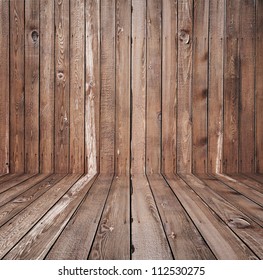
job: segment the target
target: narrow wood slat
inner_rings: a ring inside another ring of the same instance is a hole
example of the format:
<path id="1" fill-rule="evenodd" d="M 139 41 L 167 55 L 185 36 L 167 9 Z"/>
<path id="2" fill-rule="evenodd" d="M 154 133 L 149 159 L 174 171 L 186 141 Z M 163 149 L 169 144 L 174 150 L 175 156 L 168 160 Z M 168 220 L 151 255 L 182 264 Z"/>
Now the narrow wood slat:
<path id="1" fill-rule="evenodd" d="M 10 17 L 9 8 L 9 0 L 4 0 L 0 2 L 0 54 L 1 52 L 0 60 L 0 75 L 1 79 L 0 90 L 1 94 L 0 95 L 0 160 L 0 173 L 9 173 L 9 100 L 10 96 L 9 91 L 9 78 L 10 80 L 9 71 L 9 46 L 10 42 L 9 33 L 10 28 L 9 23 L 9 15 Z"/>
<path id="2" fill-rule="evenodd" d="M 125 259 L 130 259 L 130 206 L 129 177 L 115 177 L 112 184 L 101 219 L 89 256 L 89 259 L 97 260 L 100 259 L 116 259 L 120 260 Z"/>
<path id="3" fill-rule="evenodd" d="M 25 76 L 24 69 L 25 71 L 24 58 L 25 42 L 24 9 L 24 1 L 14 0 L 10 2 L 10 173 L 19 173 L 24 172 L 24 138 L 25 134 L 24 127 L 24 113 L 25 104 L 24 88 Z"/>
<path id="4" fill-rule="evenodd" d="M 40 132 L 40 172 L 45 173 L 49 173 L 54 172 L 54 113 L 55 91 L 54 68 L 55 62 L 54 57 L 55 53 L 54 42 L 55 38 L 54 29 L 54 1 L 44 0 L 40 0 L 40 71 L 40 109 L 40 126 L 39 124 Z"/>
<path id="5" fill-rule="evenodd" d="M 84 116 L 84 61 L 84 29 L 85 25 L 84 18 L 84 0 L 78 0 L 76 1 L 70 2 L 70 62 L 69 66 L 70 72 L 70 120 L 70 129 L 69 133 L 70 141 L 70 164 L 69 171 L 72 173 L 84 173 Z"/>
<path id="6" fill-rule="evenodd" d="M 262 138 L 263 132 L 263 109 L 262 111 L 263 105 L 263 78 L 262 80 L 263 74 L 263 47 L 262 49 L 263 41 L 263 2 L 259 0 L 256 0 L 256 56 L 255 60 L 256 64 L 255 75 L 255 82 L 256 82 L 255 86 L 256 102 L 256 172 L 263 173 L 263 136 Z"/>
<path id="7" fill-rule="evenodd" d="M 145 172 L 145 139 L 146 125 L 145 121 L 146 107 L 146 36 L 146 24 L 145 20 L 146 14 L 146 1 L 134 0 L 132 2 L 133 9 L 132 16 L 132 48 L 131 69 L 132 105 L 132 121 L 131 144 L 131 173 L 133 174 Z"/>
<path id="8" fill-rule="evenodd" d="M 262 193 L 263 193 L 263 183 L 261 183 L 252 178 L 249 177 L 243 174 L 233 175 L 231 173 L 231 178 L 239 182 L 241 182 L 245 184 L 253 189 L 254 189 Z"/>
<path id="9" fill-rule="evenodd" d="M 35 173 L 39 172 L 39 30 L 39 0 L 30 0 L 25 2 L 25 58 L 24 56 L 26 68 L 25 69 L 25 172 L 30 173 Z"/>
<path id="10" fill-rule="evenodd" d="M 224 260 L 230 259 L 255 259 L 256 257 L 246 245 L 230 230 L 228 226 L 224 224 L 217 214 L 207 207 L 207 206 L 200 198 L 197 194 L 193 192 L 185 182 L 176 175 L 165 176 L 165 177 L 174 192 L 189 215 L 210 248 L 216 257 L 216 258 Z"/>
<path id="11" fill-rule="evenodd" d="M 56 0 L 55 5 L 55 78 L 55 121 L 55 172 L 60 173 L 67 173 L 69 169 L 69 122 L 70 124 L 69 115 L 69 82 L 70 78 L 69 65 L 69 53 L 70 49 L 69 42 L 69 0 Z"/>
<path id="12" fill-rule="evenodd" d="M 114 173 L 114 158 L 115 136 L 115 1 L 111 0 L 101 0 L 101 70 L 101 105 L 100 128 L 100 171 L 103 173 Z"/>
<path id="13" fill-rule="evenodd" d="M 140 174 L 132 176 L 132 190 L 133 190 L 131 199 L 132 203 L 132 243 L 134 250 L 132 254 L 132 259 L 172 259 L 173 257 L 169 247 L 168 242 L 166 238 L 160 217 L 146 176 Z"/>
<path id="14" fill-rule="evenodd" d="M 229 173 L 234 173 L 238 172 L 239 140 L 238 142 L 239 134 L 238 128 L 239 118 L 239 103 L 240 81 L 240 68 L 239 39 L 239 31 L 240 23 L 239 19 L 240 5 L 241 0 L 230 0 L 226 2 L 226 33 L 224 59 L 224 131 L 223 148 L 224 172 Z"/>
<path id="15" fill-rule="evenodd" d="M 161 168 L 161 18 L 162 10 L 161 1 L 157 0 L 147 0 L 147 48 L 146 46 L 147 53 L 147 72 L 146 102 L 146 173 L 151 174 L 160 172 Z"/>
<path id="16" fill-rule="evenodd" d="M 177 20 L 178 16 L 177 12 L 178 2 L 176 1 L 171 0 L 162 2 L 162 60 L 162 172 L 171 173 L 176 171 L 176 119 L 177 105 L 176 107 L 177 99 L 177 59 L 178 51 Z"/>
<path id="17" fill-rule="evenodd" d="M 46 214 L 16 245 L 3 259 L 29 259 L 43 259 L 50 249 L 57 238 L 60 234 L 86 194 L 88 192 L 94 181 L 95 177 L 91 177 L 90 175 L 86 175 L 76 182 L 65 194 Z"/>
<path id="18" fill-rule="evenodd" d="M 70 220 L 69 222 L 48 253 L 45 259 L 55 259 L 59 260 L 66 259 L 64 260 L 88 259 L 88 254 L 92 245 L 92 242 L 95 236 L 102 212 L 112 181 L 113 175 L 101 175 L 101 173 L 94 183 L 92 187 L 77 211 Z"/>
<path id="19" fill-rule="evenodd" d="M 23 174 L 20 173 L 9 173 L 5 175 L 0 178 L 0 184 L 1 184 L 8 181 L 9 180 L 11 180 L 16 177 Z"/>
<path id="20" fill-rule="evenodd" d="M 20 214 L 14 217 L 7 223 L 0 228 L 0 258 L 3 258 L 16 244 L 42 217 L 70 188 L 79 178 L 81 176 L 78 174 L 70 174 L 65 177 L 54 186 L 53 185 L 52 189 L 41 196 L 41 197 L 30 204 L 30 206 L 21 211 Z"/>
<path id="21" fill-rule="evenodd" d="M 85 172 L 89 174 L 93 174 L 99 171 L 100 163 L 100 92 L 101 85 L 100 84 L 100 0 L 86 0 L 86 5 L 85 7 L 86 11 L 85 15 L 86 25 L 86 48 L 85 52 L 86 74 L 85 101 L 85 168 Z"/>
<path id="22" fill-rule="evenodd" d="M 263 232 L 261 227 L 247 216 L 235 207 L 229 203 L 219 195 L 209 188 L 209 180 L 206 181 L 206 183 L 202 182 L 202 178 L 206 178 L 208 176 L 200 174 L 202 175 L 196 177 L 192 175 L 187 175 L 181 176 L 185 181 L 204 201 L 230 228 L 234 232 L 239 236 L 242 241 L 262 260 L 263 254 L 262 246 L 263 242 Z"/>
<path id="23" fill-rule="evenodd" d="M 177 129 L 177 172 L 191 172 L 192 162 L 192 114 L 191 110 L 192 82 L 192 48 L 193 36 L 192 32 L 193 8 L 193 0 L 183 0 L 178 2 L 178 100 L 177 104 L 178 108 Z"/>
<path id="24" fill-rule="evenodd" d="M 149 181 L 160 215 L 164 228 L 167 237 L 175 259 L 179 260 L 182 259 L 196 259 L 214 259 L 215 257 L 208 246 L 203 238 L 200 234 L 188 215 L 182 206 L 177 198 L 167 184 L 161 174 L 155 174 L 148 176 Z"/>
<path id="25" fill-rule="evenodd" d="M 224 64 L 223 65 L 224 57 L 224 24 L 223 24 L 225 16 L 225 1 L 219 0 L 209 1 L 210 5 L 209 24 L 209 76 L 208 99 L 208 165 L 207 167 L 209 172 L 216 173 L 222 172 L 223 140 L 223 86 Z"/>
<path id="26" fill-rule="evenodd" d="M 115 29 L 116 35 L 116 137 L 115 160 L 115 172 L 117 176 L 129 176 L 130 160 L 130 51 L 131 25 L 130 27 L 131 19 L 131 0 L 116 0 L 116 25 Z"/>
<path id="27" fill-rule="evenodd" d="M 244 174 L 246 175 L 257 181 L 261 183 L 263 183 L 263 175 L 261 174 Z"/>

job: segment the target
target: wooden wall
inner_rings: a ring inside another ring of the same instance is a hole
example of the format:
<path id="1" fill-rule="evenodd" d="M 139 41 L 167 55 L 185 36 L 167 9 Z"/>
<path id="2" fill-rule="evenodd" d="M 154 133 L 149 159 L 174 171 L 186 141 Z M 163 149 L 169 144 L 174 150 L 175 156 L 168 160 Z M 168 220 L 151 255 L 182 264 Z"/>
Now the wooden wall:
<path id="1" fill-rule="evenodd" d="M 208 172 L 263 172 L 263 1 L 259 0 L 100 0 L 25 0 L 0 0 L 0 173 L 40 172 L 75 173 L 93 173 L 98 172 L 125 175 L 130 173 L 187 172 L 201 173 Z"/>

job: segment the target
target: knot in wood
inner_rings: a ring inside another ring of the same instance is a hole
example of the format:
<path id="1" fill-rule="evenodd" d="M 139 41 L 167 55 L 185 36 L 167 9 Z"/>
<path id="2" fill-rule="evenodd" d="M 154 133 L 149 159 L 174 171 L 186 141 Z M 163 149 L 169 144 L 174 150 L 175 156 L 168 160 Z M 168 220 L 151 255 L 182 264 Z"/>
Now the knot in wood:
<path id="1" fill-rule="evenodd" d="M 58 79 L 62 80 L 64 78 L 64 74 L 61 72 L 60 71 L 57 75 Z"/>
<path id="2" fill-rule="evenodd" d="M 36 43 L 38 40 L 39 36 L 38 32 L 34 30 L 33 32 L 32 30 L 31 37 L 34 43 Z"/>
<path id="3" fill-rule="evenodd" d="M 179 37 L 180 41 L 181 41 L 185 44 L 189 44 L 190 40 L 190 36 L 188 32 L 189 31 L 183 30 L 181 30 L 179 34 Z"/>

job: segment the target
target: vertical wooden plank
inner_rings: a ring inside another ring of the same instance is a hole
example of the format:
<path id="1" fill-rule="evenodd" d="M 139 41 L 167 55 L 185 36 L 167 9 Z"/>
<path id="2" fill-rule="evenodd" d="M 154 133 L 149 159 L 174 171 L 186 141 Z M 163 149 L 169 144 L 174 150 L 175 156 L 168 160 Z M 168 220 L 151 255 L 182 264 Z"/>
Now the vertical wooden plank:
<path id="1" fill-rule="evenodd" d="M 178 1 L 171 0 L 167 1 L 163 1 L 162 12 L 163 13 L 162 20 L 162 172 L 167 173 L 171 173 L 176 172 L 176 123 L 177 101 L 177 52 L 178 43 L 177 28 L 177 18 L 178 16 L 177 11 Z"/>
<path id="2" fill-rule="evenodd" d="M 14 0 L 10 2 L 10 64 L 10 172 L 15 173 L 24 172 L 24 102 L 24 1 Z"/>
<path id="3" fill-rule="evenodd" d="M 193 47 L 193 77 L 192 100 L 193 104 L 192 108 L 193 142 L 192 140 L 193 148 L 193 173 L 205 173 L 207 170 L 207 111 L 208 85 L 208 32 L 209 10 L 209 5 L 210 1 L 204 0 L 194 0 L 194 17 L 193 32 L 194 36 Z"/>
<path id="4" fill-rule="evenodd" d="M 99 159 L 100 150 L 99 141 L 100 129 L 99 125 L 100 121 L 100 0 L 86 0 L 86 72 L 85 105 L 85 173 L 93 174 L 99 171 L 100 157 Z"/>
<path id="5" fill-rule="evenodd" d="M 84 0 L 70 1 L 70 167 L 69 169 L 71 173 L 84 173 L 84 134 L 85 136 L 84 129 L 84 25 Z"/>
<path id="6" fill-rule="evenodd" d="M 40 0 L 40 173 L 50 173 L 54 171 L 54 101 L 54 54 L 54 42 L 55 38 L 54 33 L 54 1 L 44 0 Z"/>
<path id="7" fill-rule="evenodd" d="M 160 0 L 148 0 L 147 3 L 147 82 L 146 113 L 146 173 L 151 174 L 160 172 L 161 158 L 161 12 L 162 6 Z"/>
<path id="8" fill-rule="evenodd" d="M 114 173 L 114 156 L 115 134 L 115 0 L 101 0 L 101 108 L 100 129 L 101 133 L 100 144 L 100 169 L 101 173 Z"/>
<path id="9" fill-rule="evenodd" d="M 9 173 L 9 0 L 4 0 L 0 2 L 0 54 L 1 52 L 0 61 L 0 75 L 1 79 L 0 88 L 0 173 Z"/>
<path id="10" fill-rule="evenodd" d="M 145 121 L 146 107 L 146 20 L 145 22 L 146 14 L 146 1 L 136 0 L 132 0 L 133 11 L 132 14 L 132 56 L 131 60 L 132 64 L 131 82 L 132 92 L 132 124 L 131 147 L 131 174 L 141 173 L 145 173 L 145 137 L 146 125 Z"/>
<path id="11" fill-rule="evenodd" d="M 226 3 L 226 32 L 224 72 L 224 142 L 223 147 L 224 169 L 225 173 L 234 173 L 238 172 L 238 156 L 239 142 L 238 128 L 239 116 L 238 117 L 239 106 L 240 76 L 239 69 L 240 62 L 239 49 L 239 28 L 240 24 L 239 20 L 240 10 L 240 0 L 228 0 Z"/>
<path id="12" fill-rule="evenodd" d="M 224 35 L 225 1 L 219 0 L 214 1 L 210 1 L 210 17 L 209 32 L 209 74 L 208 107 L 208 172 L 215 173 L 222 173 L 222 158 L 223 136 L 223 79 L 224 63 L 223 65 L 224 57 Z"/>
<path id="13" fill-rule="evenodd" d="M 263 47 L 262 49 L 263 43 L 263 1 L 257 0 L 256 5 L 256 60 L 255 58 L 256 64 L 256 71 L 255 75 L 256 79 L 256 172 L 263 173 L 263 115 L 263 78 L 262 80 L 263 74 Z"/>
<path id="14" fill-rule="evenodd" d="M 177 129 L 177 172 L 191 172 L 192 158 L 192 115 L 191 111 L 192 79 L 192 34 L 193 0 L 183 0 L 178 2 L 178 34 L 179 38 L 178 43 L 178 106 Z"/>
<path id="15" fill-rule="evenodd" d="M 239 172 L 254 173 L 255 171 L 255 153 L 254 155 L 255 147 L 254 137 L 255 135 L 255 125 L 254 121 L 255 111 L 255 100 L 254 96 L 255 88 L 255 73 L 254 69 L 255 65 L 255 10 L 254 1 L 246 0 L 241 1 L 240 22 L 240 80 L 240 102 L 239 107 L 240 115 L 239 128 L 240 132 L 239 159 Z"/>
<path id="16" fill-rule="evenodd" d="M 116 76 L 116 137 L 115 160 L 115 173 L 118 175 L 129 175 L 130 163 L 130 44 L 131 4 L 131 0 L 117 0 L 116 5 Z"/>
<path id="17" fill-rule="evenodd" d="M 56 34 L 55 43 L 55 80 L 56 78 L 55 94 L 56 98 L 55 99 L 55 171 L 58 173 L 67 173 L 69 169 L 69 0 L 56 0 L 55 5 L 55 30 Z"/>

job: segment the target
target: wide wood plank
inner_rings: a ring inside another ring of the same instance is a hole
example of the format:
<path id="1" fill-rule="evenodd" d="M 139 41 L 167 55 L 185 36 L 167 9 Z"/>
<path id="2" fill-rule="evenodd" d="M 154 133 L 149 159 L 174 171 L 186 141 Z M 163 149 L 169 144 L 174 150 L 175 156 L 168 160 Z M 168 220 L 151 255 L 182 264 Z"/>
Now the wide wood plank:
<path id="1" fill-rule="evenodd" d="M 1 184 L 10 180 L 11 180 L 16 177 L 22 174 L 23 173 L 10 173 L 3 175 L 0 179 L 0 184 Z"/>
<path id="2" fill-rule="evenodd" d="M 184 259 L 214 259 L 215 257 L 199 232 L 182 206 L 177 198 L 167 184 L 162 175 L 158 174 L 148 175 L 148 179 L 156 202 L 164 228 L 167 237 L 175 259 L 181 260 Z"/>
<path id="3" fill-rule="evenodd" d="M 84 123 L 84 84 L 84 29 L 85 25 L 84 18 L 84 0 L 77 0 L 70 3 L 70 72 L 70 129 L 69 133 L 70 141 L 70 164 L 69 171 L 72 173 L 83 173 L 84 171 Z"/>
<path id="4" fill-rule="evenodd" d="M 132 241 L 133 251 L 131 255 L 132 259 L 172 259 L 173 257 L 169 247 L 168 243 L 162 224 L 147 178 L 145 175 L 137 174 L 132 177 L 132 195 L 131 199 L 132 207 Z"/>
<path id="5" fill-rule="evenodd" d="M 178 2 L 178 37 L 179 35 L 178 44 L 178 102 L 177 135 L 177 172 L 191 172 L 192 166 L 192 114 L 191 110 L 192 82 L 192 47 L 193 37 L 192 30 L 193 0 L 183 0 Z"/>
<path id="6" fill-rule="evenodd" d="M 146 24 L 145 20 L 146 14 L 146 1 L 137 0 L 133 0 L 132 3 L 133 8 L 132 17 L 132 56 L 131 60 L 132 64 L 131 74 L 132 100 L 132 121 L 131 144 L 131 173 L 133 174 L 145 172 L 145 141 L 146 125 L 145 121 L 146 111 L 146 63 Z"/>
<path id="7" fill-rule="evenodd" d="M 193 172 L 202 173 L 207 172 L 207 117 L 208 119 L 207 112 L 208 84 L 208 40 L 209 42 L 208 33 L 209 11 L 210 1 L 204 0 L 194 0 L 194 11 L 193 34 L 194 38 L 193 43 L 193 82 L 192 89 L 193 93 L 192 100 L 193 104 L 192 109 L 192 124 L 193 128 L 192 132 L 193 158 Z"/>
<path id="8" fill-rule="evenodd" d="M 100 163 L 100 92 L 100 19 L 100 0 L 86 0 L 85 10 L 86 9 L 85 17 L 86 23 L 86 48 L 85 52 L 86 76 L 85 99 L 85 169 L 85 173 L 93 174 L 99 171 Z"/>
<path id="9" fill-rule="evenodd" d="M 147 54 L 147 68 L 146 91 L 147 95 L 146 100 L 146 173 L 151 174 L 160 172 L 161 168 L 161 22 L 162 8 L 160 0 L 148 0 L 147 3 L 147 48 L 146 46 Z"/>
<path id="10" fill-rule="evenodd" d="M 10 172 L 15 173 L 24 172 L 24 140 L 25 136 L 24 125 L 24 119 L 25 99 L 24 92 L 25 74 L 24 72 L 25 68 L 24 61 L 25 41 L 24 10 L 24 1 L 14 0 L 10 2 Z"/>
<path id="11" fill-rule="evenodd" d="M 69 81 L 70 77 L 69 66 L 69 48 L 70 50 L 69 41 L 69 0 L 56 0 L 55 5 L 55 53 L 55 83 L 56 81 L 55 90 L 55 138 L 55 172 L 60 173 L 67 173 L 69 169 L 69 122 L 70 124 L 69 115 Z"/>
<path id="12" fill-rule="evenodd" d="M 115 172 L 117 176 L 128 176 L 130 167 L 130 51 L 131 25 L 130 27 L 131 19 L 131 0 L 117 0 L 116 3 L 116 52 L 116 137 L 115 160 Z"/>
<path id="13" fill-rule="evenodd" d="M 230 229 L 226 224 L 224 224 L 217 214 L 207 207 L 207 206 L 193 190 L 191 190 L 187 184 L 180 178 L 176 175 L 166 175 L 165 177 L 174 192 L 189 215 L 210 248 L 216 257 L 216 258 L 224 260 L 239 259 L 255 259 L 256 257 L 253 253 Z"/>
<path id="14" fill-rule="evenodd" d="M 109 260 L 116 259 L 120 260 L 125 259 L 130 259 L 130 189 L 130 182 L 129 177 L 120 177 L 116 176 L 113 181 L 100 222 L 92 247 L 88 258 L 93 260 L 104 259 L 102 260 L 111 259 Z"/>
<path id="15" fill-rule="evenodd" d="M 93 240 L 95 236 L 96 232 L 110 187 L 113 179 L 113 175 L 104 174 L 99 176 L 94 183 L 91 189 L 81 205 L 77 211 L 73 216 L 47 255 L 45 259 L 64 259 L 66 260 L 87 259 Z"/>
<path id="16" fill-rule="evenodd" d="M 231 173 L 231 178 L 239 182 L 241 182 L 245 184 L 251 188 L 256 190 L 262 193 L 263 193 L 263 183 L 261 183 L 252 178 L 249 177 L 244 174 L 232 175 Z"/>
<path id="17" fill-rule="evenodd" d="M 3 258 L 10 249 L 33 227 L 60 198 L 66 193 L 75 182 L 79 179 L 80 175 L 78 174 L 70 174 L 65 177 L 59 182 L 48 192 L 44 194 L 38 199 L 31 203 L 30 206 L 21 211 L 20 214 L 14 217 L 7 223 L 3 225 L 0 229 L 0 258 Z"/>
<path id="18" fill-rule="evenodd" d="M 9 90 L 9 78 L 10 80 L 9 71 L 9 35 L 9 28 L 10 30 L 9 21 L 10 12 L 9 9 L 9 0 L 4 0 L 0 2 L 0 51 L 1 55 L 0 60 L 0 75 L 1 79 L 0 90 L 1 94 L 0 95 L 0 160 L 0 173 L 9 173 L 9 97 L 10 99 Z"/>
<path id="19" fill-rule="evenodd" d="M 115 140 L 115 1 L 111 0 L 101 0 L 101 73 L 101 105 L 100 128 L 100 171 L 103 173 L 114 173 L 114 162 Z"/>
<path id="20" fill-rule="evenodd" d="M 86 175 L 75 183 L 69 190 L 46 214 L 23 238 L 14 248 L 3 258 L 6 259 L 43 259 L 50 249 L 55 241 L 62 231 L 77 208 L 87 192 L 88 192 L 94 181 L 95 177 L 91 177 L 90 175 Z"/>
<path id="21" fill-rule="evenodd" d="M 54 1 L 44 0 L 40 0 L 40 71 L 40 106 L 39 110 L 40 118 L 40 126 L 39 124 L 40 132 L 40 172 L 45 173 L 50 173 L 54 171 L 54 128 L 55 124 L 54 119 L 55 86 L 54 67 L 55 60 L 54 59 L 54 44 L 49 42 L 54 42 L 55 38 L 54 29 Z"/>
<path id="22" fill-rule="evenodd" d="M 170 0 L 162 2 L 162 14 L 166 16 L 162 16 L 162 172 L 171 173 L 176 171 L 176 123 L 176 116 L 177 108 L 176 104 L 177 100 L 177 50 L 178 52 L 177 19 L 178 16 L 177 11 L 177 1 Z"/>

